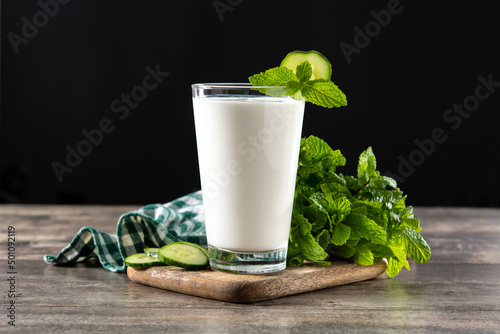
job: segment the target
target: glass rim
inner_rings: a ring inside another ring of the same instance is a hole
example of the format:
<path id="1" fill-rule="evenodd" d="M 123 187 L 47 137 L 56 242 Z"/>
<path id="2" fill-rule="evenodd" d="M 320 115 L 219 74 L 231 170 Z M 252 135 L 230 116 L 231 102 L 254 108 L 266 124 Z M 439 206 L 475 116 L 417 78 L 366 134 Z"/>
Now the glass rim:
<path id="1" fill-rule="evenodd" d="M 191 85 L 193 86 L 191 87 L 198 89 L 211 89 L 215 88 L 222 89 L 269 89 L 286 88 L 286 86 L 254 86 L 250 83 L 196 83 Z"/>

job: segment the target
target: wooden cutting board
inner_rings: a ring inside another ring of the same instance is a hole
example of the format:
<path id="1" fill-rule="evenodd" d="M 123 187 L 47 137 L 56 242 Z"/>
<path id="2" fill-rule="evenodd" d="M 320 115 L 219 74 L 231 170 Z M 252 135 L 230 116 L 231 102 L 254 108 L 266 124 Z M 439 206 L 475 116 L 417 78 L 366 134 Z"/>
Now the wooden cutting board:
<path id="1" fill-rule="evenodd" d="M 154 267 L 146 269 L 137 269 L 128 267 L 127 272 L 129 278 L 135 282 L 154 287 L 201 297 L 230 302 L 243 303 L 255 302 L 342 285 L 374 278 L 385 272 L 388 264 L 384 261 L 380 261 L 371 266 L 360 266 L 353 263 L 337 261 L 328 266 L 320 266 L 313 264 L 306 264 L 300 267 L 291 267 L 279 272 L 267 274 L 251 275 L 231 274 L 212 270 L 188 271 L 180 268 L 167 266 L 163 267 Z"/>

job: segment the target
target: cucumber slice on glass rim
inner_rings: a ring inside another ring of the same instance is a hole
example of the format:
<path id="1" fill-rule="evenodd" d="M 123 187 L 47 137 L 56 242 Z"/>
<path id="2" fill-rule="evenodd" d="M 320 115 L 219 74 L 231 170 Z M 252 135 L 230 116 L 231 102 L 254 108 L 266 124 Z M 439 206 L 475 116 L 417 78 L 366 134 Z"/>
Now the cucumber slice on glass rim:
<path id="1" fill-rule="evenodd" d="M 199 245 L 187 242 L 173 242 L 160 248 L 158 254 L 158 259 L 168 265 L 180 267 L 189 270 L 200 270 L 206 268 L 210 262 L 205 252 L 201 249 Z"/>
<path id="2" fill-rule="evenodd" d="M 295 72 L 297 66 L 301 64 L 307 60 L 311 64 L 312 70 L 312 75 L 310 80 L 321 79 L 330 80 L 332 73 L 332 68 L 330 63 L 327 58 L 317 51 L 313 50 L 309 51 L 295 51 L 288 53 L 279 66 L 285 67 Z"/>
<path id="3" fill-rule="evenodd" d="M 124 264 L 129 267 L 138 268 L 147 268 L 157 266 L 165 266 L 165 263 L 164 263 L 160 261 L 155 257 L 149 256 L 144 253 L 136 253 L 138 254 L 133 254 L 129 256 L 124 259 Z"/>

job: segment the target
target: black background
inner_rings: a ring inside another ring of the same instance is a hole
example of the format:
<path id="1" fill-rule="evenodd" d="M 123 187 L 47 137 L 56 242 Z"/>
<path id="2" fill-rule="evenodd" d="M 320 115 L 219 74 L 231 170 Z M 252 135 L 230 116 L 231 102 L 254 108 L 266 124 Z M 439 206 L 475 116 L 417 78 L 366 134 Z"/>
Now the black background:
<path id="1" fill-rule="evenodd" d="M 3 202 L 26 203 L 139 204 L 166 202 L 200 188 L 199 183 L 190 84 L 198 82 L 246 82 L 248 76 L 278 65 L 288 51 L 315 49 L 324 54 L 333 64 L 333 81 L 347 94 L 349 105 L 342 109 L 327 110 L 307 104 L 302 136 L 315 134 L 343 152 L 349 162 L 340 172 L 354 174 L 358 155 L 370 145 L 374 149 L 380 172 L 399 176 L 399 186 L 408 196 L 407 204 L 429 206 L 500 206 L 499 86 L 459 123 L 443 118 L 454 105 L 473 101 L 480 76 L 500 84 L 500 6 L 497 1 L 330 1 L 199 0 L 101 1 L 66 0 L 56 8 L 51 6 L 52 15 L 43 14 L 42 2 L 56 4 L 55 0 L 30 1 L 2 0 L 1 17 L 1 198 Z M 71 172 L 64 173 L 60 182 L 53 168 L 54 161 L 65 165 L 67 146 L 75 149 L 85 137 L 81 131 L 98 128 L 102 119 L 109 119 L 113 128 Z M 170 74 L 127 114 L 113 112 L 112 102 L 142 85 L 148 66 Z M 426 142 L 439 127 L 447 140 L 436 144 L 430 154 L 420 153 L 416 141 Z M 396 4 L 388 24 L 377 24 L 374 17 Z M 39 24 L 35 35 L 20 42 L 27 22 Z M 401 158 L 419 165 L 401 174 Z M 358 30 L 370 33 L 363 39 Z M 345 50 L 357 46 L 347 57 Z M 479 93 L 489 93 L 483 86 Z"/>

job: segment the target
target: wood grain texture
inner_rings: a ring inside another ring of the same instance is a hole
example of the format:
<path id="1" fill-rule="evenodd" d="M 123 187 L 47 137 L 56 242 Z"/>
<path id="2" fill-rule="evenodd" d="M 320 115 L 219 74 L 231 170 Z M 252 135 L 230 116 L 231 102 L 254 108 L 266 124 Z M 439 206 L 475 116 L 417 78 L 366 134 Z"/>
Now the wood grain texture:
<path id="1" fill-rule="evenodd" d="M 500 333 L 500 209 L 436 208 L 415 208 L 415 214 L 421 220 L 422 234 L 432 248 L 431 260 L 425 264 L 411 263 L 411 271 L 403 270 L 396 278 L 388 279 L 385 274 L 374 279 L 248 304 L 232 303 L 197 297 L 135 283 L 124 273 L 110 273 L 94 261 L 67 266 L 48 265 L 42 261 L 45 254 L 54 255 L 67 245 L 82 226 L 92 226 L 102 231 L 114 232 L 119 215 L 142 205 L 117 207 L 95 206 L 0 205 L 0 276 L 2 292 L 0 319 L 0 332 L 43 333 L 368 333 Z M 14 329 L 7 324 L 6 309 L 8 302 L 6 280 L 7 235 L 5 230 L 9 224 L 16 227 L 16 289 L 19 294 L 15 299 L 18 318 Z"/>
<path id="2" fill-rule="evenodd" d="M 352 263 L 336 261 L 329 266 L 320 266 L 313 264 L 306 264 L 300 267 L 290 268 L 274 273 L 258 275 L 239 275 L 220 272 L 212 270 L 194 271 L 188 271 L 173 267 L 155 267 L 144 270 L 129 267 L 127 271 L 128 277 L 135 282 L 159 288 L 206 298 L 239 303 L 246 303 L 266 300 L 357 282 L 377 277 L 385 272 L 388 264 L 384 261 L 380 261 L 371 266 L 360 266 Z"/>

